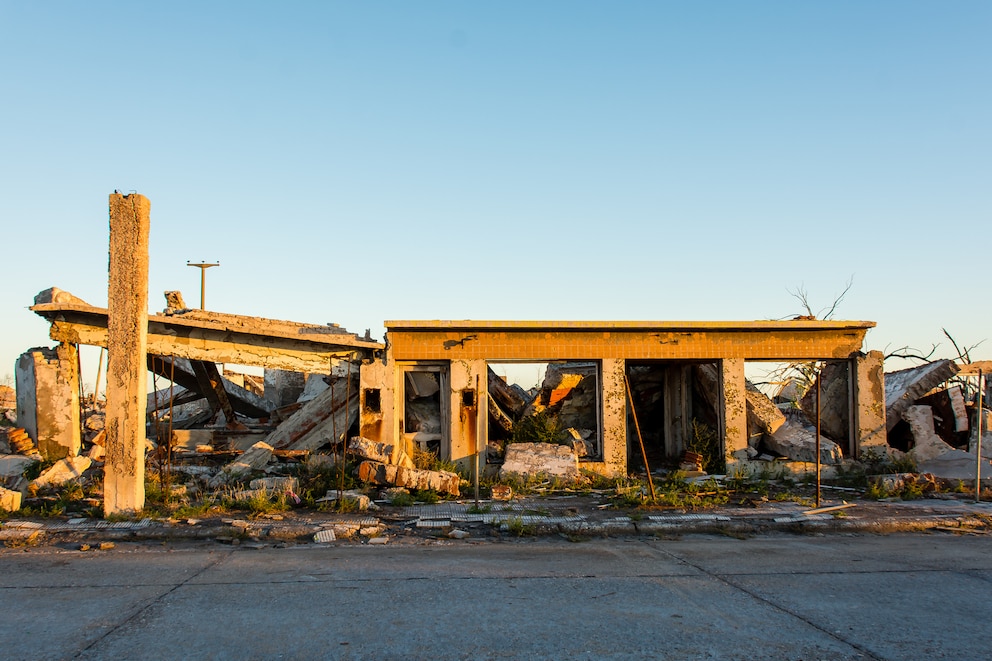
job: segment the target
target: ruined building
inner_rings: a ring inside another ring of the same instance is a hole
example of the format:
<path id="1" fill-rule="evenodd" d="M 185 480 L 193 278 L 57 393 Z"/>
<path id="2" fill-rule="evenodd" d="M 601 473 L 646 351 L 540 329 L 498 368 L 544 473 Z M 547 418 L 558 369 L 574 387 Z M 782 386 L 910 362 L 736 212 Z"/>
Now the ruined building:
<path id="1" fill-rule="evenodd" d="M 146 369 L 178 385 L 170 393 L 170 406 L 205 400 L 212 432 L 200 440 L 226 436 L 242 450 L 260 440 L 274 451 L 314 451 L 351 433 L 411 455 L 415 446 L 470 469 L 500 462 L 509 440 L 517 440 L 524 421 L 547 421 L 557 441 L 572 447 L 580 468 L 604 475 L 622 475 L 647 460 L 676 463 L 697 445 L 703 428 L 714 438 L 716 464 L 730 468 L 754 458 L 759 440 L 803 448 L 811 462 L 815 438 L 751 388 L 744 375 L 747 361 L 824 361 L 843 373 L 840 420 L 820 454 L 827 463 L 888 447 L 881 353 L 861 351 L 868 321 L 639 322 L 629 321 L 387 321 L 385 343 L 338 328 L 189 309 L 173 291 L 163 313 L 147 315 L 147 231 L 149 204 L 140 196 L 111 195 L 111 264 L 108 308 L 94 307 L 57 288 L 41 293 L 31 309 L 51 323 L 50 336 L 60 348 L 26 353 L 18 366 L 18 407 L 38 446 L 53 458 L 79 452 L 79 419 L 53 420 L 39 411 L 64 409 L 78 390 L 77 344 L 105 346 L 109 353 L 105 474 L 107 511 L 141 509 L 146 412 L 162 411 L 162 403 L 145 392 Z M 259 393 L 220 374 L 218 363 L 264 367 L 264 390 Z M 521 365 L 539 366 L 543 379 L 528 390 L 509 382 L 497 373 Z"/>

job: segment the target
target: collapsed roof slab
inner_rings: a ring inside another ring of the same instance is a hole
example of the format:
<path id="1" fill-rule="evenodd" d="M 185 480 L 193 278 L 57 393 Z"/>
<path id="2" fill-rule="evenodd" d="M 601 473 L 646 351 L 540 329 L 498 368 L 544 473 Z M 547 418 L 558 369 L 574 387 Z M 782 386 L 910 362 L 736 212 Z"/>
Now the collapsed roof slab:
<path id="1" fill-rule="evenodd" d="M 197 310 L 191 310 L 180 314 L 167 315 L 153 314 L 148 315 L 147 352 L 151 354 L 217 363 L 226 363 L 312 373 L 328 373 L 332 360 L 368 357 L 384 349 L 384 344 L 360 337 L 341 328 Z M 55 341 L 107 347 L 107 310 L 80 302 L 37 303 L 29 309 L 50 322 L 50 338 Z"/>
<path id="2" fill-rule="evenodd" d="M 931 390 L 959 372 L 958 366 L 951 360 L 943 359 L 893 372 L 885 373 L 886 423 L 887 431 L 891 431 L 902 418 L 903 412 Z"/>

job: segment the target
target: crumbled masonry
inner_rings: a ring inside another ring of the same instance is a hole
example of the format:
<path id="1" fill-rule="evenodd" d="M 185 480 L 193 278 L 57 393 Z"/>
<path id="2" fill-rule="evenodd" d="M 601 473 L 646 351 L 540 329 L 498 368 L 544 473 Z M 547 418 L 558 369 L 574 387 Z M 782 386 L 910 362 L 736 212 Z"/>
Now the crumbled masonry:
<path id="1" fill-rule="evenodd" d="M 31 310 L 48 321 L 55 347 L 30 349 L 18 360 L 16 392 L 0 391 L 5 419 L 17 422 L 0 437 L 0 478 L 4 489 L 30 495 L 20 478 L 41 460 L 56 463 L 30 485 L 31 493 L 102 472 L 102 507 L 107 514 L 142 510 L 147 470 L 183 476 L 185 483 L 171 485 L 187 494 L 226 489 L 241 495 L 297 494 L 280 472 L 297 463 L 346 470 L 367 484 L 457 495 L 468 480 L 578 480 L 590 475 L 617 477 L 684 466 L 693 473 L 755 473 L 798 462 L 843 468 L 854 462 L 907 456 L 941 476 L 960 473 L 979 442 L 974 423 L 987 414 L 978 408 L 973 376 L 955 378 L 961 367 L 946 359 L 884 375 L 882 353 L 863 350 L 864 337 L 874 322 L 795 319 L 784 321 L 578 321 L 392 320 L 382 343 L 331 324 L 309 324 L 188 308 L 181 291 L 167 290 L 162 313 L 147 313 L 150 202 L 138 194 L 110 197 L 108 307 L 100 308 L 53 286 L 37 295 Z M 110 357 L 106 399 L 80 396 L 78 345 L 104 347 Z M 745 377 L 746 364 L 758 361 L 823 366 L 779 385 L 774 401 Z M 536 377 L 529 390 L 497 373 L 496 366 L 534 366 Z M 151 371 L 155 391 L 144 392 Z"/>

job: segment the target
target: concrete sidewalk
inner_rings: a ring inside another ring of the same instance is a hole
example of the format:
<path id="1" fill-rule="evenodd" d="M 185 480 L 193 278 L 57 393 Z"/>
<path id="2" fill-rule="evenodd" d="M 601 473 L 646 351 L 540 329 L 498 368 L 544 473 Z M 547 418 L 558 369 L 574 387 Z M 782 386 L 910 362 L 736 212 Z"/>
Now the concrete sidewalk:
<path id="1" fill-rule="evenodd" d="M 807 514 L 810 508 L 791 501 L 749 501 L 748 505 L 721 506 L 692 512 L 681 509 L 614 509 L 595 494 L 531 497 L 505 502 L 461 500 L 401 507 L 382 504 L 378 510 L 353 514 L 299 510 L 255 516 L 242 512 L 204 519 L 145 519 L 114 522 L 91 518 L 11 519 L 0 523 L 0 542 L 10 546 L 25 544 L 98 546 L 102 542 L 149 540 L 210 540 L 227 544 L 260 546 L 308 543 L 359 544 L 418 544 L 440 540 L 493 541 L 545 535 L 580 536 L 665 536 L 694 533 L 718 533 L 741 537 L 771 532 L 822 533 L 919 531 L 932 529 L 984 535 L 992 526 L 992 504 L 952 499 L 927 499 L 891 502 L 853 501 L 853 506 L 822 513 Z M 822 508 L 844 505 L 841 499 L 822 500 Z"/>

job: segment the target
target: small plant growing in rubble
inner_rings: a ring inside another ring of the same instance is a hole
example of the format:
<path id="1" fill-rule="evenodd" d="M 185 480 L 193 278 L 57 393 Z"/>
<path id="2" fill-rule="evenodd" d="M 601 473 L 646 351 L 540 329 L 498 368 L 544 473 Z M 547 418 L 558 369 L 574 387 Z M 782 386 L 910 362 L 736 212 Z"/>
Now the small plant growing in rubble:
<path id="1" fill-rule="evenodd" d="M 540 443 L 561 444 L 564 439 L 564 434 L 558 418 L 543 412 L 539 412 L 525 417 L 513 424 L 510 442 L 515 443 L 527 442 L 534 443 Z"/>
<path id="2" fill-rule="evenodd" d="M 524 522 L 523 517 L 518 516 L 507 519 L 506 524 L 507 532 L 513 536 L 520 537 L 533 534 L 533 526 L 529 525 Z"/>
<path id="3" fill-rule="evenodd" d="M 270 497 L 264 490 L 258 490 L 248 498 L 234 501 L 233 505 L 238 509 L 249 510 L 253 515 L 266 514 L 288 510 L 289 506 L 285 494 L 280 494 L 274 497 Z"/>
<path id="4" fill-rule="evenodd" d="M 396 491 L 390 497 L 390 504 L 397 507 L 407 507 L 414 504 L 414 497 L 409 493 L 400 491 Z"/>
<path id="5" fill-rule="evenodd" d="M 440 501 L 440 497 L 436 491 L 430 490 L 416 490 L 413 495 L 416 501 L 428 504 L 434 504 Z"/>
<path id="6" fill-rule="evenodd" d="M 724 473 L 726 464 L 721 452 L 719 436 L 713 428 L 693 417 L 691 435 L 687 443 L 687 450 L 701 455 L 703 459 L 703 470 L 709 473 Z"/>

